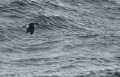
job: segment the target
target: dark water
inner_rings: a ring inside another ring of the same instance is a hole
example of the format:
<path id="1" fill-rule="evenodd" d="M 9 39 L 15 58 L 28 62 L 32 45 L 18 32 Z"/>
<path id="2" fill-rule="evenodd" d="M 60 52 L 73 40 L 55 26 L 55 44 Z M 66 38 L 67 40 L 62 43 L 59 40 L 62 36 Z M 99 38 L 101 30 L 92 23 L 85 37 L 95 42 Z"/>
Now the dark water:
<path id="1" fill-rule="evenodd" d="M 62 0 L 1 0 L 0 5 L 0 77 L 120 77 L 120 1 L 118 0 Z M 32 22 L 37 22 L 40 24 L 35 27 L 35 31 L 33 35 L 26 33 L 24 28 L 21 27 L 25 25 Z"/>

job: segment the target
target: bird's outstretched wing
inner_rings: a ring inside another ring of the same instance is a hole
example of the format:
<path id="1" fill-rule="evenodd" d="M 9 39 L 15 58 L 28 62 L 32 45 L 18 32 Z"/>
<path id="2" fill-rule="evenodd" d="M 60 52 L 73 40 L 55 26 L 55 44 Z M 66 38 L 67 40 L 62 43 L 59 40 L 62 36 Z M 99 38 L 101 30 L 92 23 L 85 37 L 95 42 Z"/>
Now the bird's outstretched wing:
<path id="1" fill-rule="evenodd" d="M 30 26 L 28 25 L 24 25 L 23 28 L 26 28 L 24 27 L 28 28 Z"/>
<path id="2" fill-rule="evenodd" d="M 25 28 L 27 26 L 25 25 L 21 28 Z"/>

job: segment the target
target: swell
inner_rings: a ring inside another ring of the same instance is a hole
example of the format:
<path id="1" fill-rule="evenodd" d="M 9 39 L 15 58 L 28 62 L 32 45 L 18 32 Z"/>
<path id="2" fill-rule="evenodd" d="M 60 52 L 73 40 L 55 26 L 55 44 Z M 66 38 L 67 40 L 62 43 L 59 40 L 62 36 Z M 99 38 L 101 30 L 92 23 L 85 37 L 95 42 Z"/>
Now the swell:
<path id="1" fill-rule="evenodd" d="M 64 28 L 69 29 L 67 28 L 72 28 L 77 25 L 74 25 L 74 23 L 70 23 L 72 22 L 70 21 L 75 19 L 70 19 L 66 17 L 64 16 L 66 15 L 53 15 L 44 13 L 44 10 L 48 10 L 51 9 L 52 11 L 55 10 L 57 11 L 58 10 L 62 12 L 63 11 L 70 9 L 70 8 L 65 7 L 60 5 L 53 3 L 55 2 L 49 1 L 41 1 L 41 3 L 37 3 L 33 1 L 31 2 L 27 0 L 25 1 L 16 1 L 9 3 L 11 4 L 6 5 L 3 7 L 1 7 L 0 12 L 2 15 L 3 16 L 10 19 L 10 20 L 14 20 L 12 19 L 19 21 L 20 23 L 27 24 L 33 22 L 38 22 L 40 24 L 39 27 L 45 29 L 51 29 L 49 30 L 60 28 Z M 16 22 L 14 22 L 15 24 L 16 26 Z M 45 7 L 46 9 L 43 8 Z M 52 9 L 53 8 L 55 9 Z"/>
<path id="2" fill-rule="evenodd" d="M 47 10 L 51 10 L 50 12 L 54 10 L 54 11 L 58 11 L 59 10 L 61 12 L 66 10 L 69 11 L 67 10 L 74 12 L 78 12 L 74 10 L 73 11 L 70 7 L 68 8 L 69 7 L 59 5 L 59 3 L 57 4 L 54 3 L 56 2 L 48 1 L 41 1 L 41 3 L 31 2 L 27 0 L 23 1 L 14 1 L 9 4 L 5 5 L 2 7 L 0 7 L 1 8 L 0 11 L 1 15 L 6 19 L 8 19 L 7 23 L 3 24 L 4 25 L 8 27 L 4 29 L 6 30 L 0 35 L 6 39 L 12 41 L 14 37 L 14 39 L 18 39 L 18 35 L 22 35 L 23 31 L 22 30 L 22 26 L 32 22 L 37 22 L 39 23 L 38 28 L 41 31 L 46 29 L 51 31 L 55 30 L 53 31 L 59 31 L 57 30 L 61 31 L 61 29 L 66 29 L 63 31 L 65 31 L 69 30 L 73 32 L 80 31 L 85 32 L 85 31 L 89 32 L 90 31 L 86 29 L 80 25 L 80 28 L 78 27 L 79 25 L 76 25 L 74 22 L 72 23 L 71 24 L 71 20 L 75 20 L 71 18 L 72 19 L 67 18 L 64 14 L 60 15 L 48 14 L 50 13 L 46 14 L 46 13 L 42 11 Z M 70 2 L 69 0 L 68 2 Z M 61 3 L 63 3 L 62 1 Z M 44 8 L 45 6 L 45 10 Z M 76 4 L 76 1 L 75 2 Z M 3 34 L 5 35 L 2 35 Z"/>

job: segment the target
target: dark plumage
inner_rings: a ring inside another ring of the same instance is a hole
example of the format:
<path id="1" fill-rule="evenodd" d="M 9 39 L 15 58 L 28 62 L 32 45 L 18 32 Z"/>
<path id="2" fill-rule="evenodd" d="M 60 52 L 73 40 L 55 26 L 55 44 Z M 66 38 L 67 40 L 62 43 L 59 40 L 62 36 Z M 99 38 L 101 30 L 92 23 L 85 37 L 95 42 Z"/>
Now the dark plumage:
<path id="1" fill-rule="evenodd" d="M 26 32 L 27 33 L 29 33 L 30 31 L 31 36 L 34 32 L 34 25 L 39 23 L 31 23 L 23 27 L 27 27 Z"/>

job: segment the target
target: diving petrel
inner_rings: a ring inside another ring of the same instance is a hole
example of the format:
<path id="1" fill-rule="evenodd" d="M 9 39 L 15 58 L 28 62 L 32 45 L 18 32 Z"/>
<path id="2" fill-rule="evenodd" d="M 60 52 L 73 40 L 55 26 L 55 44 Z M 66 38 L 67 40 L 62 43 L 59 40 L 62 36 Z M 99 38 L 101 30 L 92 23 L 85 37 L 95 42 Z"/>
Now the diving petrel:
<path id="1" fill-rule="evenodd" d="M 31 23 L 22 27 L 26 27 L 27 29 L 26 28 L 26 33 L 29 33 L 30 31 L 31 36 L 34 32 L 34 26 L 39 23 Z"/>

